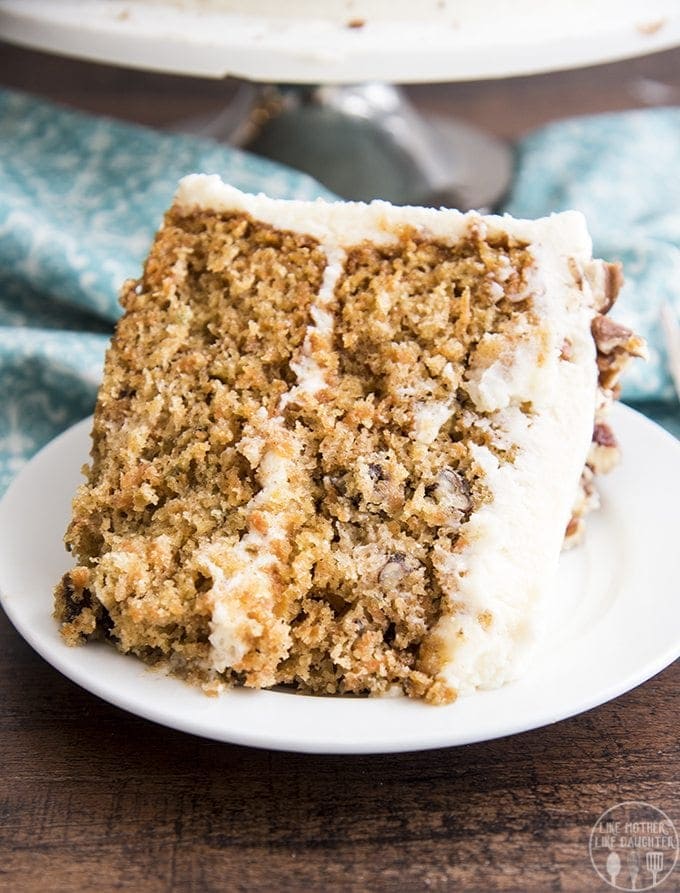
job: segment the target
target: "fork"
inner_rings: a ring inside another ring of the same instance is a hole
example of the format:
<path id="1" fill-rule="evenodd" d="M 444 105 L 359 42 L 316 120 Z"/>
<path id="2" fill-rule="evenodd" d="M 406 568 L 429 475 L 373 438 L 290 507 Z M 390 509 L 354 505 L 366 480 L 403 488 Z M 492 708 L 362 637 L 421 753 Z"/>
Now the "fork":
<path id="1" fill-rule="evenodd" d="M 663 852 L 651 851 L 646 853 L 646 866 L 648 871 L 652 874 L 653 878 L 652 887 L 656 887 L 658 873 L 663 870 L 663 866 L 664 856 Z"/>
<path id="2" fill-rule="evenodd" d="M 668 359 L 669 370 L 672 378 L 678 399 L 680 399 L 680 324 L 674 311 L 668 303 L 664 303 L 661 308 L 661 322 Z"/>

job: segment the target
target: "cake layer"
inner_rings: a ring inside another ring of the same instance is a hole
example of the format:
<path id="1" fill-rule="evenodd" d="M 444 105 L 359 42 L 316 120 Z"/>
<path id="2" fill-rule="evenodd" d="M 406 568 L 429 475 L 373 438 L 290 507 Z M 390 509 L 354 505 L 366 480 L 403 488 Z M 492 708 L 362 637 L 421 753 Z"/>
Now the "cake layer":
<path id="1" fill-rule="evenodd" d="M 57 590 L 57 611 L 68 641 L 105 633 L 119 647 L 211 686 L 227 681 L 258 687 L 282 684 L 324 693 L 405 691 L 440 704 L 475 688 L 499 685 L 521 673 L 536 636 L 541 600 L 553 585 L 566 528 L 575 535 L 593 498 L 586 460 L 604 465 L 616 450 L 602 416 L 622 366 L 641 343 L 620 326 L 614 345 L 599 321 L 618 287 L 612 269 L 593 259 L 584 219 L 573 211 L 535 222 L 387 205 L 284 202 L 239 193 L 215 177 L 192 176 L 184 179 L 138 283 L 128 283 L 123 295 L 125 311 L 109 353 L 95 417 L 92 467 L 76 499 L 67 541 L 80 563 Z M 601 442 L 591 446 L 596 413 Z"/>

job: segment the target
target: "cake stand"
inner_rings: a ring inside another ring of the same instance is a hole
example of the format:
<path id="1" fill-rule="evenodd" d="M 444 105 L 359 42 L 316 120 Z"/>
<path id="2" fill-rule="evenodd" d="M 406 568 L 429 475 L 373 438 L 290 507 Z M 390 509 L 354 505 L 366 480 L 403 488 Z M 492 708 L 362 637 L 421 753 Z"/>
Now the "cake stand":
<path id="1" fill-rule="evenodd" d="M 230 75 L 243 79 L 245 84 L 223 113 L 209 121 L 191 121 L 189 129 L 248 148 L 308 172 L 340 195 L 355 199 L 387 198 L 395 202 L 490 208 L 502 197 L 511 176 L 512 156 L 505 144 L 452 118 L 422 118 L 393 84 L 499 78 L 595 64 L 658 51 L 680 44 L 680 4 L 675 0 L 647 0 L 643 7 L 634 0 L 577 0 L 573 2 L 522 0 L 421 0 L 418 4 L 405 0 L 184 0 L 0 0 L 0 38 L 30 47 L 101 62 L 186 75 L 220 78 Z"/>

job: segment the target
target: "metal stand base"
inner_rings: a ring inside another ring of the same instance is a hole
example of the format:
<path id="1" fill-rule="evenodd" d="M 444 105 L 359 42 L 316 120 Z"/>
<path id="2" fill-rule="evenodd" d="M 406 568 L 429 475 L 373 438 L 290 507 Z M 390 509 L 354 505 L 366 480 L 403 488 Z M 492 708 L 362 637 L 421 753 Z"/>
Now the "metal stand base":
<path id="1" fill-rule="evenodd" d="M 228 109 L 217 118 L 191 129 L 305 171 L 343 198 L 367 201 L 379 197 L 397 204 L 492 209 L 507 191 L 512 171 L 512 155 L 509 146 L 460 121 L 439 117 L 425 118 L 416 111 L 400 89 L 379 82 L 355 86 L 293 86 L 285 85 L 257 87 L 245 83 Z"/>

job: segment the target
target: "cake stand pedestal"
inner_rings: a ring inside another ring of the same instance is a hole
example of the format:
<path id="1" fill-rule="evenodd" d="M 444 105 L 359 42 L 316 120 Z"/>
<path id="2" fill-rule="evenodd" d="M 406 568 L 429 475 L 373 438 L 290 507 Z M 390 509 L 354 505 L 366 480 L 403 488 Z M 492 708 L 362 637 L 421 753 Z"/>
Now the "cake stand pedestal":
<path id="1" fill-rule="evenodd" d="M 385 199 L 398 204 L 492 209 L 509 186 L 512 169 L 512 153 L 507 145 L 468 125 L 451 118 L 422 116 L 399 88 L 378 82 L 360 85 L 322 86 L 298 85 L 242 85 L 227 109 L 213 119 L 183 122 L 181 129 L 234 144 L 307 172 L 343 198 L 355 200 Z"/>

